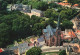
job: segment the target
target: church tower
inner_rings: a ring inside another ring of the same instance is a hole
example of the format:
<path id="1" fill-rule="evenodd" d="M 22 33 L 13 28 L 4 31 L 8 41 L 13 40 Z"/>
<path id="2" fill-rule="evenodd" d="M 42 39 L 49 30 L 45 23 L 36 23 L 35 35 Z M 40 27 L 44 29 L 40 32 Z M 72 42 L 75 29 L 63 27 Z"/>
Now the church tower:
<path id="1" fill-rule="evenodd" d="M 60 14 L 58 17 L 58 21 L 56 29 L 56 33 L 55 34 L 57 38 L 56 37 L 57 43 L 56 41 L 56 46 L 60 46 L 61 44 L 61 33 L 60 22 Z"/>

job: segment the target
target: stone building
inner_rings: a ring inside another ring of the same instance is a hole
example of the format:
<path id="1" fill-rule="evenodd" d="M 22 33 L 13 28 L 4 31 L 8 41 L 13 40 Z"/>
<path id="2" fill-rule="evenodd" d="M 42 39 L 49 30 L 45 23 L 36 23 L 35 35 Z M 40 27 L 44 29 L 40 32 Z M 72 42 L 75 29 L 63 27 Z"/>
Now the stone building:
<path id="1" fill-rule="evenodd" d="M 39 10 L 35 9 L 32 9 L 31 11 L 32 15 L 34 15 L 42 17 L 43 16 L 43 12 Z"/>
<path id="2" fill-rule="evenodd" d="M 17 10 L 23 12 L 30 12 L 31 8 L 31 6 L 29 5 L 17 4 L 13 4 L 15 5 L 12 5 L 10 9 L 13 10 Z"/>
<path id="3" fill-rule="evenodd" d="M 32 9 L 30 13 L 24 13 L 27 14 L 31 17 L 33 15 L 40 17 L 43 17 L 44 15 L 42 11 L 41 10 L 33 9 Z"/>
<path id="4" fill-rule="evenodd" d="M 58 17 L 58 22 L 57 27 L 53 29 L 49 24 L 46 28 L 47 29 L 43 29 L 43 31 L 45 42 L 47 46 L 52 46 L 52 45 L 56 46 L 60 46 L 62 41 L 61 34 L 62 34 L 61 31 L 60 26 L 59 28 L 60 24 L 60 17 Z"/>

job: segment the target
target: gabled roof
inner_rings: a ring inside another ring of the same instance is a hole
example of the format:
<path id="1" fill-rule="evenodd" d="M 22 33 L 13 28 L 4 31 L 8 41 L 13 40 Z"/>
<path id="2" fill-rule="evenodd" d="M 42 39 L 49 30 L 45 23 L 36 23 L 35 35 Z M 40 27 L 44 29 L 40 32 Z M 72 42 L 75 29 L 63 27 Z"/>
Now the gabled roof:
<path id="1" fill-rule="evenodd" d="M 56 31 L 56 29 L 54 29 L 49 25 L 45 28 L 47 29 L 43 29 L 43 33 L 45 33 L 46 39 L 49 39 L 51 35 L 52 37 Z"/>
<path id="2" fill-rule="evenodd" d="M 42 11 L 36 9 L 32 9 L 31 11 L 38 12 L 38 13 L 42 13 Z"/>
<path id="3" fill-rule="evenodd" d="M 20 54 L 24 53 L 25 51 L 29 49 L 28 43 L 24 42 L 26 43 L 19 44 L 18 47 Z"/>
<path id="4" fill-rule="evenodd" d="M 13 50 L 17 50 L 18 49 L 20 53 L 21 54 L 25 52 L 25 51 L 29 49 L 28 43 L 26 42 L 23 43 L 18 45 L 18 46 L 11 47 L 8 49 Z"/>
<path id="5" fill-rule="evenodd" d="M 48 33 L 49 35 L 53 35 L 54 32 L 56 32 L 56 29 L 54 29 L 49 25 L 45 28 L 47 29 L 43 29 L 44 34 L 45 33 Z"/>
<path id="6" fill-rule="evenodd" d="M 3 52 L 3 51 L 0 47 L 0 53 Z"/>
<path id="7" fill-rule="evenodd" d="M 37 39 L 39 43 L 40 42 L 44 41 L 44 39 L 45 38 L 41 37 Z"/>
<path id="8" fill-rule="evenodd" d="M 18 46 L 13 46 L 15 47 L 11 47 L 8 49 L 13 50 L 17 50 L 18 48 Z"/>

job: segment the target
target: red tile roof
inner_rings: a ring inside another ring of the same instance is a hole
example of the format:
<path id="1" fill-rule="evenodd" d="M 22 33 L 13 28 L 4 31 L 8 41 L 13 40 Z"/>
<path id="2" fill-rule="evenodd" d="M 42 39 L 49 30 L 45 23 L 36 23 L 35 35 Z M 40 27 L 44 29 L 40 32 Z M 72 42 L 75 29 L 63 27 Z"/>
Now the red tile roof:
<path id="1" fill-rule="evenodd" d="M 69 5 L 69 3 L 65 3 L 61 2 L 57 4 L 64 6 L 67 5 Z"/>
<path id="2" fill-rule="evenodd" d="M 79 6 L 79 4 L 75 4 L 72 6 L 77 6 L 75 7 Z"/>
<path id="3" fill-rule="evenodd" d="M 3 51 L 0 47 L 0 53 L 3 52 Z"/>

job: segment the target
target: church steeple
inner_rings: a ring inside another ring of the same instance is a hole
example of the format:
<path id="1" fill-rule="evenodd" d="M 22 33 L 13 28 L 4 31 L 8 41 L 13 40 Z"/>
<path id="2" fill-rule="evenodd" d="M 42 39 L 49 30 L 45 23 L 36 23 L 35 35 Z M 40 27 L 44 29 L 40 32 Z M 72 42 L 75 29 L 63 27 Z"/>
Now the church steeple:
<path id="1" fill-rule="evenodd" d="M 56 29 L 57 30 L 61 29 L 60 28 L 60 13 L 58 17 L 58 21 Z"/>

